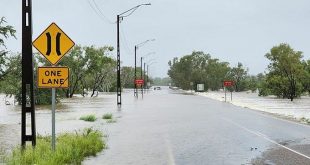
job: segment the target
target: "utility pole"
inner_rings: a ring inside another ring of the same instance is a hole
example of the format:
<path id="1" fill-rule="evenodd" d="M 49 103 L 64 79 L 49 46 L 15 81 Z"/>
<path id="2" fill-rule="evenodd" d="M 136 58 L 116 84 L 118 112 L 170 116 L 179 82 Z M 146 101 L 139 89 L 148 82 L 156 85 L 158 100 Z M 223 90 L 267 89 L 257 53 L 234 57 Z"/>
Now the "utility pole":
<path id="1" fill-rule="evenodd" d="M 120 72 L 120 45 L 119 30 L 120 17 L 121 16 L 117 15 L 117 105 L 119 105 L 120 107 L 121 103 L 121 87 Z"/>
<path id="2" fill-rule="evenodd" d="M 22 106 L 21 121 L 22 119 L 21 126 L 21 144 L 24 148 L 27 140 L 32 142 L 32 146 L 36 146 L 36 142 L 35 107 L 34 103 L 33 80 L 33 63 L 32 40 L 32 0 L 23 0 L 22 3 Z M 30 112 L 31 128 L 31 135 L 26 135 L 26 114 Z"/>
<path id="3" fill-rule="evenodd" d="M 149 65 L 147 65 L 147 75 L 146 79 L 148 80 L 146 80 L 147 86 L 147 91 L 149 91 L 149 85 L 148 87 L 149 83 L 148 85 L 149 73 Z"/>
<path id="4" fill-rule="evenodd" d="M 146 67 L 146 63 L 144 61 L 144 67 L 143 71 L 144 69 L 143 76 L 144 84 L 143 82 L 144 94 L 146 90 L 145 86 L 146 88 L 146 80 L 145 82 L 146 78 L 146 69 L 145 71 Z"/>
<path id="5" fill-rule="evenodd" d="M 141 59 L 141 79 L 143 79 L 143 67 L 142 69 L 143 65 L 142 67 L 143 60 L 142 62 L 143 58 L 142 56 Z M 142 97 L 143 99 L 143 83 L 141 86 L 141 91 Z"/>
<path id="6" fill-rule="evenodd" d="M 136 72 L 136 56 L 137 50 L 137 46 L 135 46 L 135 70 L 134 81 L 136 81 L 137 77 Z M 134 96 L 138 97 L 137 87 L 136 82 L 134 82 Z"/>
<path id="7" fill-rule="evenodd" d="M 134 7 L 122 13 L 117 15 L 117 105 L 120 106 L 121 106 L 121 89 L 122 91 L 121 85 L 120 74 L 121 70 L 120 63 L 120 44 L 119 31 L 120 21 L 123 20 L 124 17 L 127 17 L 131 15 L 135 10 L 141 6 L 148 5 L 152 5 L 149 3 L 145 4 L 141 4 Z M 130 13 L 129 14 L 125 15 L 126 13 Z"/>

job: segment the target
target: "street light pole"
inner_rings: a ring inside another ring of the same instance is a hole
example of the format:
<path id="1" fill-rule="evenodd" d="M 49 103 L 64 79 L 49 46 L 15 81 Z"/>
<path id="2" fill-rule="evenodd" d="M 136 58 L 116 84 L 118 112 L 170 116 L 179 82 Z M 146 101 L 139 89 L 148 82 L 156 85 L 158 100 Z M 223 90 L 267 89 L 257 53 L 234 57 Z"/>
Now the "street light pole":
<path id="1" fill-rule="evenodd" d="M 137 59 L 137 50 L 138 48 L 143 46 L 145 44 L 150 41 L 155 41 L 155 39 L 151 39 L 147 40 L 136 45 L 135 46 L 135 58 L 134 56 L 135 60 L 135 76 L 134 78 L 136 82 L 136 79 L 137 75 L 136 77 L 137 71 L 136 67 Z M 134 97 L 135 95 L 138 99 L 138 91 L 136 83 L 134 81 L 134 88 L 135 86 L 134 93 Z M 156 52 L 152 52 L 147 55 L 149 55 L 154 53 Z M 142 63 L 141 66 L 142 68 Z M 142 80 L 142 75 L 141 78 Z"/>
<path id="2" fill-rule="evenodd" d="M 146 72 L 145 68 L 146 70 L 145 66 L 146 68 L 146 63 L 144 61 L 144 67 L 143 71 L 144 69 L 143 76 L 144 84 L 143 82 L 144 93 L 146 89 L 145 90 L 146 83 L 145 78 L 146 80 Z"/>
<path id="3" fill-rule="evenodd" d="M 120 106 L 121 106 L 121 90 L 122 90 L 121 86 L 120 69 L 121 69 L 120 64 L 120 46 L 119 31 L 120 21 L 123 20 L 124 17 L 127 17 L 131 15 L 135 10 L 141 6 L 146 5 L 152 5 L 149 3 L 145 4 L 141 4 L 134 7 L 118 15 L 117 16 L 117 105 Z M 125 14 L 129 12 L 129 14 L 125 15 Z"/>
<path id="4" fill-rule="evenodd" d="M 121 87 L 120 72 L 120 46 L 119 31 L 120 15 L 117 15 L 117 105 L 119 105 L 120 107 L 121 103 Z"/>
<path id="5" fill-rule="evenodd" d="M 141 57 L 141 79 L 143 79 L 143 70 L 142 65 L 143 61 L 142 63 L 143 57 Z M 143 84 L 141 84 L 141 89 L 142 99 L 143 97 Z"/>
<path id="6" fill-rule="evenodd" d="M 149 77 L 149 65 L 147 65 L 147 75 L 146 80 L 147 78 L 146 82 L 147 86 L 146 84 L 147 90 L 148 92 L 149 90 L 148 91 L 149 87 L 148 81 Z"/>
<path id="7" fill-rule="evenodd" d="M 134 96 L 138 97 L 137 87 L 136 82 L 135 82 L 137 78 L 136 71 L 136 58 L 137 46 L 135 46 L 135 66 L 134 71 L 135 69 L 134 78 Z"/>

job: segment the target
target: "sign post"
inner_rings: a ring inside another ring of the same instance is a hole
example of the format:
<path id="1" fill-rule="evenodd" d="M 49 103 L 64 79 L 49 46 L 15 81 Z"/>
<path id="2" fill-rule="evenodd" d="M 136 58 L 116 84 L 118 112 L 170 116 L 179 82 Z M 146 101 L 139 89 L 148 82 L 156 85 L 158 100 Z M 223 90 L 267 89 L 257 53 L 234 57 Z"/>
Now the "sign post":
<path id="1" fill-rule="evenodd" d="M 56 147 L 55 126 L 55 122 L 56 100 L 56 88 L 69 88 L 69 67 L 56 67 L 56 65 L 64 56 L 75 44 L 54 22 L 33 42 L 33 46 L 53 65 L 50 67 L 38 67 L 37 83 L 38 88 L 52 88 L 52 145 L 52 150 L 55 151 Z"/>
<path id="2" fill-rule="evenodd" d="M 234 81 L 230 80 L 225 80 L 223 83 L 225 94 L 225 103 L 227 99 L 226 98 L 226 87 L 230 87 L 234 85 Z M 231 102 L 232 100 L 232 90 L 231 92 Z"/>

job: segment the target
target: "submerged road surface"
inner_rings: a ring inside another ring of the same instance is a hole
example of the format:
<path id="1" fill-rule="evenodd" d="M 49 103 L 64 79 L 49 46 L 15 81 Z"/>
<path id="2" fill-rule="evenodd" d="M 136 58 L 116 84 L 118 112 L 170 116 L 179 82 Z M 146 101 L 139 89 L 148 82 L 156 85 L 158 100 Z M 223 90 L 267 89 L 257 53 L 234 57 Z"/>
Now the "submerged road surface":
<path id="1" fill-rule="evenodd" d="M 255 111 L 244 108 L 237 107 L 227 103 L 212 100 L 204 97 L 193 95 L 189 95 L 179 91 L 170 90 L 165 88 L 163 90 L 151 91 L 142 98 L 139 94 L 139 99 L 135 100 L 132 93 L 123 93 L 123 104 L 121 109 L 117 112 L 120 117 L 116 123 L 110 125 L 106 131 L 108 135 L 107 139 L 108 149 L 101 153 L 96 157 L 85 160 L 82 164 L 137 165 L 172 165 L 177 164 L 200 165 L 205 164 L 209 165 L 234 164 L 293 164 L 310 165 L 310 131 L 310 127 L 308 126 L 280 119 Z"/>

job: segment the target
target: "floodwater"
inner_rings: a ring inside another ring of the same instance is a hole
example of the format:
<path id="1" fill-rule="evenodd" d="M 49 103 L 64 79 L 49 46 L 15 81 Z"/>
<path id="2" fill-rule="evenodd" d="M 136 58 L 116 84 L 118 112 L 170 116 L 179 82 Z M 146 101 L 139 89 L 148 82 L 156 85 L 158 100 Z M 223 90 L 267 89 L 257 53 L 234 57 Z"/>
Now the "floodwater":
<path id="1" fill-rule="evenodd" d="M 56 133 L 67 132 L 71 132 L 77 130 L 81 130 L 85 128 L 92 127 L 96 129 L 103 130 L 105 125 L 107 125 L 106 122 L 101 119 L 101 116 L 106 113 L 113 113 L 116 118 L 120 116 L 117 109 L 115 99 L 115 94 L 108 93 L 104 93 L 94 98 L 85 97 L 85 98 L 79 96 L 71 99 L 66 99 L 62 100 L 61 104 L 57 105 L 56 114 Z M 0 155 L 5 152 L 9 152 L 15 145 L 20 145 L 21 137 L 21 106 L 13 105 L 13 99 L 5 99 L 4 95 L 0 95 Z M 51 106 L 36 106 L 36 128 L 37 134 L 44 135 L 51 135 Z M 84 115 L 88 115 L 93 113 L 99 119 L 94 122 L 85 122 L 78 119 Z M 27 129 L 27 134 L 30 134 L 30 123 L 26 123 Z M 27 115 L 27 121 L 30 121 L 30 115 Z M 5 101 L 11 104 L 6 106 Z"/>
<path id="2" fill-rule="evenodd" d="M 270 159 L 266 153 L 272 149 L 283 149 L 271 141 L 287 146 L 294 145 L 310 146 L 310 127 L 276 119 L 258 112 L 203 97 L 169 89 L 163 86 L 161 90 L 152 90 L 146 93 L 142 99 L 140 90 L 138 100 L 133 95 L 133 91 L 127 90 L 122 94 L 122 108 L 116 107 L 116 94 L 101 93 L 97 98 L 87 98 L 77 97 L 70 99 L 64 99 L 57 108 L 56 119 L 56 133 L 78 130 L 88 127 L 93 127 L 103 132 L 106 136 L 108 148 L 94 157 L 87 158 L 82 164 L 107 164 L 111 165 L 144 164 L 156 165 L 161 164 L 198 164 L 250 164 L 256 158 L 262 155 L 271 162 L 277 162 Z M 1 104 L 0 119 L 0 146 L 2 150 L 8 150 L 12 146 L 20 144 L 20 106 L 6 105 Z M 37 107 L 36 116 L 38 134 L 51 134 L 51 116 L 49 106 Z M 79 120 L 82 115 L 95 114 L 99 120 L 93 122 L 86 122 Z M 308 163 L 308 159 L 289 151 L 285 150 L 294 160 L 300 160 L 301 164 Z M 112 113 L 117 123 L 107 123 L 100 117 L 106 113 Z M 296 148 L 299 152 L 310 155 L 306 150 Z"/>

